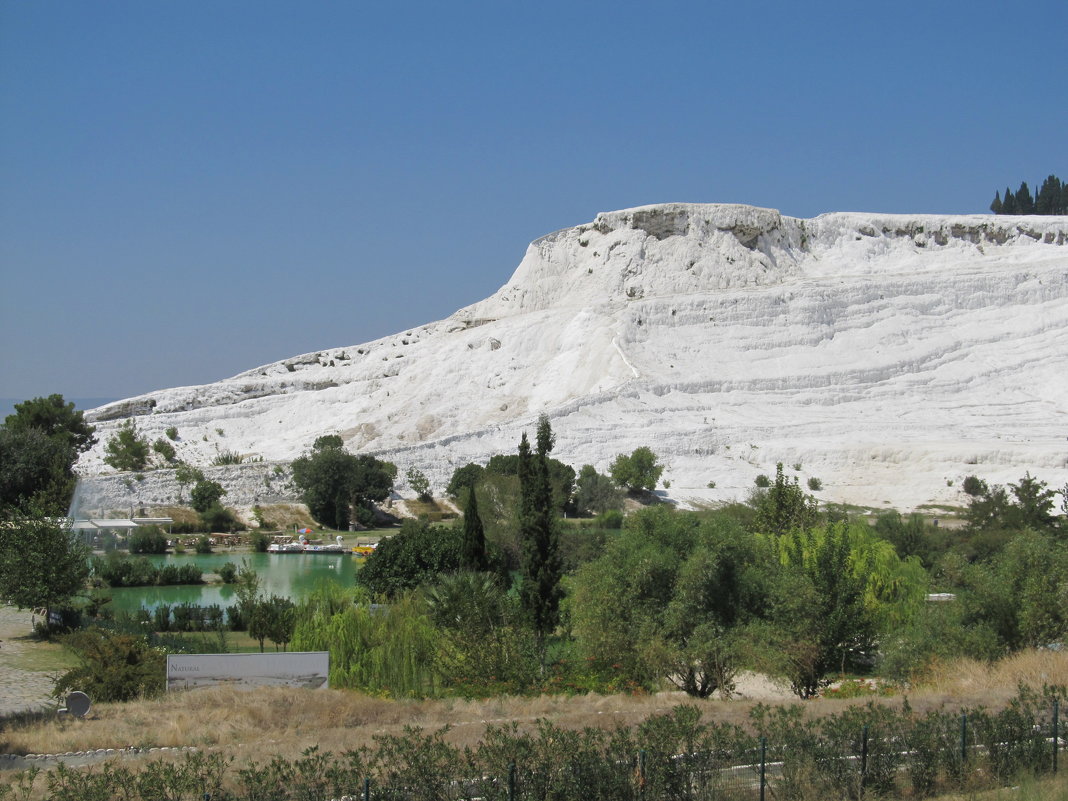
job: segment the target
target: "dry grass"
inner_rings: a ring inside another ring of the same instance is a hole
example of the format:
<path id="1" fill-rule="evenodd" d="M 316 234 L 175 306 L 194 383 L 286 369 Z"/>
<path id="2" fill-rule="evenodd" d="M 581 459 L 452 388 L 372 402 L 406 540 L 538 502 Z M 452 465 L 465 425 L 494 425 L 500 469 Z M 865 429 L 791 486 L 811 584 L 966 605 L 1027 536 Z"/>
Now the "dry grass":
<path id="1" fill-rule="evenodd" d="M 134 746 L 213 746 L 235 755 L 254 755 L 261 759 L 272 754 L 293 757 L 312 744 L 335 752 L 370 744 L 376 734 L 401 734 L 407 725 L 433 730 L 449 726 L 447 740 L 458 745 L 473 745 L 482 738 L 487 726 L 514 721 L 522 728 L 544 718 L 567 728 L 631 726 L 682 703 L 698 705 L 706 719 L 746 726 L 755 700 L 696 700 L 677 692 L 650 695 L 502 697 L 488 699 L 390 700 L 348 691 L 265 688 L 248 691 L 216 688 L 170 694 L 159 699 L 122 704 L 97 704 L 87 720 L 58 719 L 50 716 L 28 716 L 1 722 L 0 751 L 20 753 L 48 753 Z M 1014 696 L 1019 685 L 1068 685 L 1068 654 L 1032 650 L 990 666 L 968 660 L 939 666 L 924 685 L 910 689 L 906 698 L 917 713 L 942 706 L 951 710 L 966 706 L 998 707 Z M 803 704 L 805 716 L 826 716 L 871 700 L 896 706 L 905 699 L 901 698 L 818 699 Z"/>
<path id="2" fill-rule="evenodd" d="M 1031 649 L 1005 658 L 994 663 L 990 663 L 969 659 L 961 659 L 934 665 L 917 688 L 922 694 L 941 694 L 951 697 L 959 696 L 966 697 L 982 696 L 991 698 L 987 705 L 994 705 L 1013 696 L 1020 685 L 1040 688 L 1045 685 L 1068 687 L 1068 650 L 1059 652 Z"/>

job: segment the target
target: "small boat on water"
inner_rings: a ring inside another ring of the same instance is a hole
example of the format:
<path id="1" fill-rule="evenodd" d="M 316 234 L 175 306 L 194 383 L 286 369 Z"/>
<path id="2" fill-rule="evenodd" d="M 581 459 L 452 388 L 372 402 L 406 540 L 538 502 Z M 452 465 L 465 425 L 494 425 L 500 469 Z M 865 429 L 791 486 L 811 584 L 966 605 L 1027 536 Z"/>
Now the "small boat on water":
<path id="1" fill-rule="evenodd" d="M 299 542 L 290 542 L 288 543 L 272 543 L 268 545 L 267 552 L 280 554 L 303 553 L 305 549 L 303 544 Z"/>
<path id="2" fill-rule="evenodd" d="M 313 544 L 302 534 L 299 541 L 283 543 L 273 543 L 266 548 L 268 553 L 288 554 L 293 553 L 328 554 L 340 554 L 347 553 L 343 543 L 343 539 L 340 535 L 336 537 L 336 544 Z"/>

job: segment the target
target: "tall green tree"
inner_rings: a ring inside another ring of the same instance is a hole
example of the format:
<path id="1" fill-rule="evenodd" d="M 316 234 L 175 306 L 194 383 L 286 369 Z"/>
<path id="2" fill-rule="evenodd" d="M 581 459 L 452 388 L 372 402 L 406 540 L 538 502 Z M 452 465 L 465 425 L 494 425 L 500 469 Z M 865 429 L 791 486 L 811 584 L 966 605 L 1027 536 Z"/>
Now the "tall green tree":
<path id="1" fill-rule="evenodd" d="M 1034 213 L 1034 200 L 1026 181 L 1023 181 L 1016 193 L 1015 198 L 1017 210 L 1016 214 L 1029 215 Z"/>
<path id="2" fill-rule="evenodd" d="M 18 509 L 52 515 L 66 515 L 76 481 L 73 466 L 79 454 L 95 443 L 94 428 L 85 422 L 82 412 L 75 410 L 73 403 L 65 403 L 61 395 L 54 394 L 46 398 L 39 397 L 16 404 L 14 413 L 6 417 L 0 428 L 0 508 Z"/>
<path id="3" fill-rule="evenodd" d="M 995 198 L 991 203 L 989 209 L 995 214 L 1002 214 L 1002 202 L 999 191 L 996 191 Z"/>
<path id="4" fill-rule="evenodd" d="M 543 663 L 547 638 L 556 627 L 559 617 L 559 606 L 562 595 L 560 586 L 563 570 L 559 550 L 559 537 L 549 474 L 548 461 L 555 439 L 547 416 L 542 415 L 538 422 L 536 437 L 537 450 L 533 454 L 524 431 L 518 450 L 520 491 L 519 520 L 522 577 L 519 592 L 523 610 L 535 634 Z"/>
<path id="5" fill-rule="evenodd" d="M 22 608 L 51 607 L 63 605 L 84 588 L 89 569 L 88 550 L 65 528 L 49 517 L 18 512 L 9 512 L 0 516 L 0 602 Z"/>
<path id="6" fill-rule="evenodd" d="M 371 504 L 385 499 L 392 490 L 397 468 L 390 463 L 381 461 L 369 455 L 354 455 L 345 451 L 340 437 L 335 434 L 317 438 L 309 452 L 295 460 L 292 465 L 293 482 L 302 491 L 302 498 L 313 514 L 323 525 L 336 529 L 347 529 L 354 507 L 358 518 L 371 516 Z"/>
<path id="7" fill-rule="evenodd" d="M 78 455 L 96 443 L 95 428 L 86 422 L 82 411 L 76 410 L 74 402 L 65 402 L 61 394 L 52 394 L 46 398 L 39 397 L 15 404 L 15 412 L 4 420 L 4 425 L 13 430 L 21 430 L 34 429 L 65 443 Z"/>
<path id="8" fill-rule="evenodd" d="M 476 572 L 485 571 L 488 566 L 485 531 L 478 509 L 477 498 L 474 487 L 468 487 L 467 492 L 467 501 L 464 508 L 462 549 L 460 557 L 460 566 L 462 570 Z"/>
<path id="9" fill-rule="evenodd" d="M 1015 215 L 1020 213 L 1018 209 L 1017 201 L 1015 195 L 1008 186 L 1003 198 L 1002 205 L 1002 214 L 1009 215 Z"/>

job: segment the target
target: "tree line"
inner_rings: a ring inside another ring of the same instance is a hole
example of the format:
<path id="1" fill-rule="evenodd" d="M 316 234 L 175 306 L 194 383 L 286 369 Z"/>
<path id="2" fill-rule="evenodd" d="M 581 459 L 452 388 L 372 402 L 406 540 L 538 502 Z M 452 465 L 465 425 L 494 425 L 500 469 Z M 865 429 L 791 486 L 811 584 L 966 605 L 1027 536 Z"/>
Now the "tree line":
<path id="1" fill-rule="evenodd" d="M 989 208 L 994 214 L 1005 215 L 1068 215 L 1068 183 L 1064 183 L 1056 176 L 1051 174 L 1043 181 L 1039 190 L 1033 195 L 1025 180 L 1015 193 L 1007 186 L 1003 197 L 998 190 Z"/>

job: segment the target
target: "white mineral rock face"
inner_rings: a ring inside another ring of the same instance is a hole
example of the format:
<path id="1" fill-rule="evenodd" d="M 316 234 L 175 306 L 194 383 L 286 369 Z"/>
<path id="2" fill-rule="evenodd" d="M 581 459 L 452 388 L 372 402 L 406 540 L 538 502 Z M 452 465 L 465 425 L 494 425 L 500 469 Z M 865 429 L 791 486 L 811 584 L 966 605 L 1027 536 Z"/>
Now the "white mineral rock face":
<path id="1" fill-rule="evenodd" d="M 78 467 L 110 499 L 128 490 L 102 463 L 103 443 L 127 416 L 153 441 L 174 425 L 180 459 L 205 466 L 222 450 L 265 459 L 267 466 L 231 471 L 231 505 L 285 494 L 269 481 L 273 464 L 294 459 L 322 434 L 339 433 L 353 452 L 369 452 L 425 473 L 440 492 L 455 467 L 514 450 L 523 429 L 532 432 L 537 414 L 548 413 L 558 438 L 554 456 L 577 467 L 589 462 L 604 472 L 615 455 L 648 444 L 667 466 L 668 496 L 683 504 L 743 498 L 759 473 L 773 474 L 777 461 L 802 480 L 821 478 L 824 500 L 913 508 L 927 502 L 960 502 L 959 481 L 973 473 L 1003 484 L 1030 472 L 1057 487 L 1068 480 L 1068 217 L 916 216 L 839 213 L 803 220 L 748 206 L 668 204 L 600 214 L 593 222 L 535 240 L 509 281 L 494 295 L 439 321 L 366 344 L 334 348 L 269 364 L 213 384 L 164 390 L 91 411 L 100 441 Z M 137 494 L 144 504 L 171 501 L 175 493 L 165 472 L 148 477 Z"/>

